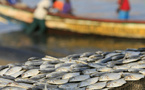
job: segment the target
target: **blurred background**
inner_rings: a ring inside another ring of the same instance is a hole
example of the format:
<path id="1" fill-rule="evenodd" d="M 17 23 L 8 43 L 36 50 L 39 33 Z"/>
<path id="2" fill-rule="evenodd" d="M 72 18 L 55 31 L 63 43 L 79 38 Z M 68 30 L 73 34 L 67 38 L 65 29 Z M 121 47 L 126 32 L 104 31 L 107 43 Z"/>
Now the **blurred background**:
<path id="1" fill-rule="evenodd" d="M 0 65 L 4 65 L 10 63 L 18 62 L 22 62 L 26 61 L 29 57 L 42 57 L 46 55 L 54 56 L 56 57 L 60 57 L 67 56 L 67 55 L 80 53 L 87 52 L 94 52 L 100 50 L 106 51 L 123 50 L 129 48 L 140 48 L 145 46 L 145 40 L 143 39 L 122 38 L 93 35 L 76 35 L 70 35 L 72 36 L 66 35 L 47 35 L 38 36 L 28 35 L 23 32 L 24 24 L 11 19 L 11 20 L 6 19 L 1 17 L 0 20 Z M 71 0 L 71 2 L 73 10 L 73 14 L 76 16 L 87 18 L 96 19 L 118 19 L 116 12 L 117 6 L 118 8 L 117 0 Z M 144 12 L 145 4 L 145 0 L 130 0 L 131 9 L 130 14 L 130 20 L 134 20 L 145 21 L 145 10 Z M 29 6 L 31 8 L 35 8 L 37 4 L 40 0 L 22 0 L 22 2 Z"/>

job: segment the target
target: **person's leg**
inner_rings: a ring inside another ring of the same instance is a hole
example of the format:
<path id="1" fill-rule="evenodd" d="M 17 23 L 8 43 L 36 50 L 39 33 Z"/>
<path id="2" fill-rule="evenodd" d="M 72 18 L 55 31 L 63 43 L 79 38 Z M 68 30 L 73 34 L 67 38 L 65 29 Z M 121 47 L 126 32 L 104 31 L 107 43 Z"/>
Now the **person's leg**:
<path id="1" fill-rule="evenodd" d="M 130 12 L 126 11 L 126 19 L 129 19 L 129 13 Z"/>
<path id="2" fill-rule="evenodd" d="M 119 13 L 119 19 L 124 20 L 126 19 L 126 15 L 125 11 L 120 10 Z"/>
<path id="3" fill-rule="evenodd" d="M 46 28 L 45 24 L 45 20 L 39 20 L 39 27 L 38 34 L 41 34 L 45 32 Z"/>
<path id="4" fill-rule="evenodd" d="M 38 22 L 38 20 L 34 18 L 33 22 L 29 25 L 31 26 L 28 26 L 26 30 L 26 34 L 30 34 L 34 31 L 37 26 Z"/>

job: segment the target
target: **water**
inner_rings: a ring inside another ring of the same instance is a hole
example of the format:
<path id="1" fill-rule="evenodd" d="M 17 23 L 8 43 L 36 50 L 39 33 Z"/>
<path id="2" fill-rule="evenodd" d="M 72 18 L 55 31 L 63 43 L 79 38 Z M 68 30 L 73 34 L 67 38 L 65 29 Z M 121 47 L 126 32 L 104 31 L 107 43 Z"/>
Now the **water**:
<path id="1" fill-rule="evenodd" d="M 16 62 L 22 62 L 26 61 L 28 57 L 35 56 L 41 57 L 47 54 L 53 56 L 58 57 L 62 57 L 68 55 L 77 53 L 90 52 L 94 52 L 98 50 L 109 51 L 113 51 L 118 49 L 123 50 L 121 49 L 134 48 L 140 48 L 145 46 L 145 44 L 144 40 L 132 39 L 125 39 L 96 36 L 66 36 L 56 35 L 58 36 L 53 35 L 33 36 L 29 36 L 23 33 L 22 30 L 22 25 L 14 21 L 12 21 L 16 23 L 13 23 L 9 20 L 6 24 L 2 23 L 0 23 L 0 57 L 1 65 L 4 64 Z M 93 1 L 87 0 L 76 0 L 71 0 L 73 8 L 73 9 L 75 15 L 90 18 L 104 18 L 117 19 L 117 15 L 116 15 L 115 11 L 117 7 L 116 1 L 112 0 L 91 0 Z M 145 6 L 143 2 L 145 2 L 144 0 L 130 0 L 131 2 L 132 9 L 130 13 L 131 13 L 131 18 L 129 19 L 136 20 L 145 20 L 145 12 L 142 10 Z M 34 8 L 35 6 L 39 0 L 23 0 L 24 3 L 27 3 L 30 7 Z"/>

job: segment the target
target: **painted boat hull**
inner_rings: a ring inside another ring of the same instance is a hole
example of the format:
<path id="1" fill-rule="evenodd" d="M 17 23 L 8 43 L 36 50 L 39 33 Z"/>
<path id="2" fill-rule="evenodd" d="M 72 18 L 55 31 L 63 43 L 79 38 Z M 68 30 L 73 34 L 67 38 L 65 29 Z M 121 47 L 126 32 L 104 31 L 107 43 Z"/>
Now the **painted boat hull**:
<path id="1" fill-rule="evenodd" d="M 105 36 L 121 37 L 130 38 L 145 38 L 145 21 L 130 21 L 112 20 L 94 19 L 89 19 L 72 16 L 67 15 L 53 14 L 48 13 L 48 14 L 45 19 L 46 21 L 45 23 L 48 28 L 57 29 L 65 31 L 69 31 L 77 33 L 86 34 L 104 35 Z M 15 7 L 16 6 L 11 6 L 0 4 L 0 14 L 9 17 L 14 18 L 14 19 L 28 23 L 31 23 L 33 20 L 33 12 L 34 10 L 27 9 L 23 9 Z"/>

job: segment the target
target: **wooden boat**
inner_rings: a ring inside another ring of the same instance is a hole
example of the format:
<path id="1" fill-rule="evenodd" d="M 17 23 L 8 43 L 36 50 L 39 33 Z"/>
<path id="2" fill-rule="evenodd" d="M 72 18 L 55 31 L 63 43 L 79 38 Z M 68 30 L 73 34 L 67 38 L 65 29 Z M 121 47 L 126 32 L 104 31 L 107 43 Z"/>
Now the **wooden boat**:
<path id="1" fill-rule="evenodd" d="M 119 37 L 132 38 L 145 38 L 145 21 L 141 21 L 125 20 L 127 21 L 122 20 L 118 20 L 94 19 L 88 19 L 74 16 L 58 14 L 54 14 L 48 13 L 47 17 L 44 19 L 46 19 L 46 23 L 45 23 L 48 28 L 57 29 L 65 31 L 69 31 L 77 33 L 86 34 L 91 34 L 107 36 Z M 35 10 L 28 8 L 22 8 L 15 6 L 4 4 L 0 4 L 0 14 L 5 16 L 10 17 L 14 19 L 28 23 L 31 23 L 33 19 L 33 11 Z"/>

